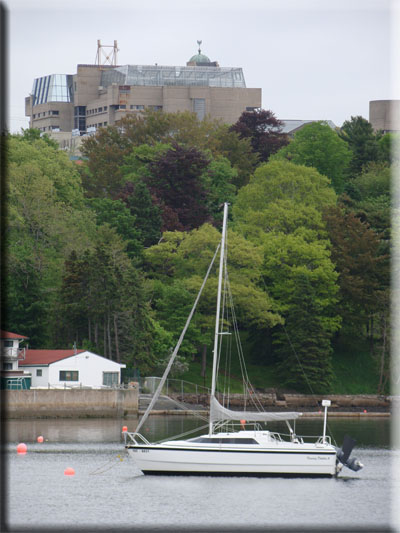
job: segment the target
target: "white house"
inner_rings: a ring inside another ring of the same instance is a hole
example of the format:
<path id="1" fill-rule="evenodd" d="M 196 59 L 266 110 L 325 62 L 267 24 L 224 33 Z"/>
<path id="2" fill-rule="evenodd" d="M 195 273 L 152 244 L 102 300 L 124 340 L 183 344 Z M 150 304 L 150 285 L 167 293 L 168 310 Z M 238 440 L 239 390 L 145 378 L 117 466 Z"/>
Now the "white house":
<path id="1" fill-rule="evenodd" d="M 120 364 L 86 350 L 78 350 L 74 349 L 64 350 L 53 350 L 27 349 L 24 360 L 19 362 L 19 366 L 30 371 L 32 375 L 31 387 L 84 387 L 99 388 L 115 386 L 121 384 L 121 369 L 127 366 L 124 364 Z"/>
<path id="2" fill-rule="evenodd" d="M 0 388 L 5 389 L 9 389 L 30 388 L 30 372 L 25 372 L 19 368 L 19 364 L 25 356 L 25 349 L 20 349 L 20 342 L 27 340 L 29 338 L 15 333 L 2 330 L 0 330 L 1 361 L 0 376 Z"/>

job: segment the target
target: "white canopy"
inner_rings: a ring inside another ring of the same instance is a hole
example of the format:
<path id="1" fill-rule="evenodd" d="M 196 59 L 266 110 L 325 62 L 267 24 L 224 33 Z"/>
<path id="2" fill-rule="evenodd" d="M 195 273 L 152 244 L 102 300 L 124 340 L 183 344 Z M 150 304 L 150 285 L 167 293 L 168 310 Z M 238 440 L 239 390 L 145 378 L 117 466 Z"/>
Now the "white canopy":
<path id="1" fill-rule="evenodd" d="M 246 420 L 246 422 L 255 421 L 282 421 L 297 419 L 302 414 L 297 412 L 263 412 L 241 411 L 236 411 L 228 409 L 222 406 L 215 397 L 212 396 L 210 406 L 210 420 L 213 422 L 220 422 L 228 420 Z"/>

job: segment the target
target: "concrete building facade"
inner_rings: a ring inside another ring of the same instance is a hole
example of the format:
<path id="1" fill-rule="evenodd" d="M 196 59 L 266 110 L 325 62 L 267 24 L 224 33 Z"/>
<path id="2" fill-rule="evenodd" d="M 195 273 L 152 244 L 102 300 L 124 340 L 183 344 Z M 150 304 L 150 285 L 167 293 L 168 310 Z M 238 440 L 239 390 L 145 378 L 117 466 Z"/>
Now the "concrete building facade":
<path id="1" fill-rule="evenodd" d="M 376 100 L 369 102 L 369 121 L 375 131 L 381 130 L 385 133 L 400 132 L 400 100 Z"/>
<path id="2" fill-rule="evenodd" d="M 199 49 L 199 53 L 191 58 L 185 66 L 131 65 L 118 66 L 110 65 L 78 65 L 76 74 L 54 74 L 35 79 L 31 94 L 25 99 L 25 113 L 30 119 L 30 126 L 57 138 L 67 139 L 59 134 L 70 133 L 72 137 L 81 136 L 95 132 L 98 128 L 116 124 L 120 119 L 129 115 L 142 113 L 146 108 L 167 112 L 188 111 L 196 113 L 200 120 L 207 116 L 230 124 L 236 122 L 243 111 L 261 108 L 261 88 L 246 88 L 242 68 L 220 67 L 217 62 L 211 62 Z"/>

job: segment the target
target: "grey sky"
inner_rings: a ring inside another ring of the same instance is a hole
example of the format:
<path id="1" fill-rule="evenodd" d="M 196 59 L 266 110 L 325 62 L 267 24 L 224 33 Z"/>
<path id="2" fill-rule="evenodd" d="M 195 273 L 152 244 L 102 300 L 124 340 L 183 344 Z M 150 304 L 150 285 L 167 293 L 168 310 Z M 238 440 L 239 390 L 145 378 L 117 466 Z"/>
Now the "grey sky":
<path id="1" fill-rule="evenodd" d="M 105 0 L 35 0 L 11 0 L 4 2 L 9 11 L 9 120 L 12 133 L 29 126 L 24 114 L 24 98 L 30 93 L 34 78 L 55 73 L 74 74 L 78 63 L 95 63 L 98 38 L 104 44 L 112 44 L 115 39 L 119 42 L 118 64 L 184 65 L 197 49 L 197 38 L 202 40 L 202 52 L 222 66 L 243 68 L 247 87 L 262 87 L 262 108 L 271 109 L 279 119 L 329 119 L 339 126 L 352 116 L 361 115 L 368 119 L 369 100 L 395 98 L 396 73 L 395 62 L 398 0 Z"/>

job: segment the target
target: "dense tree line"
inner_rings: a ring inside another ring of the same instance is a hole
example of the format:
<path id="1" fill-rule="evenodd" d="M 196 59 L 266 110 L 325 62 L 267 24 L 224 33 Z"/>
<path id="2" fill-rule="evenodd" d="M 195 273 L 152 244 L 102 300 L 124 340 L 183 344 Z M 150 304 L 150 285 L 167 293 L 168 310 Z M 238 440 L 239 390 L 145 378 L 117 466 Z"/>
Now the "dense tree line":
<path id="1" fill-rule="evenodd" d="M 389 290 L 391 171 L 399 163 L 392 148 L 394 135 L 376 133 L 363 117 L 353 117 L 336 130 L 321 121 L 306 125 L 290 139 L 282 133 L 282 123 L 268 110 L 245 112 L 232 127 L 213 120 L 198 121 L 194 114 L 147 111 L 142 115 L 124 118 L 118 125 L 103 128 L 83 142 L 83 164 L 77 165 L 48 138 L 31 129 L 8 137 L 7 221 L 4 230 L 7 249 L 7 312 L 3 328 L 29 336 L 32 348 L 85 347 L 147 373 L 161 371 L 179 335 L 218 242 L 222 217 L 221 204 L 230 202 L 229 256 L 231 283 L 240 325 L 248 334 L 253 361 L 277 368 L 283 386 L 304 392 L 328 390 L 332 381 L 332 359 L 337 339 L 368 338 L 372 357 L 376 357 L 380 392 L 387 386 L 390 339 Z M 211 348 L 216 278 L 213 273 L 174 370 L 184 371 L 192 357 L 202 359 L 202 373 Z"/>

